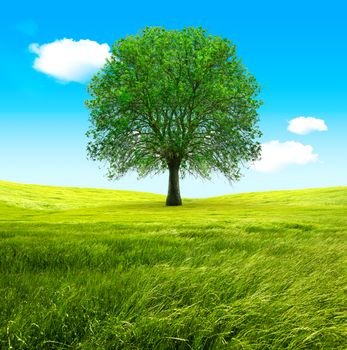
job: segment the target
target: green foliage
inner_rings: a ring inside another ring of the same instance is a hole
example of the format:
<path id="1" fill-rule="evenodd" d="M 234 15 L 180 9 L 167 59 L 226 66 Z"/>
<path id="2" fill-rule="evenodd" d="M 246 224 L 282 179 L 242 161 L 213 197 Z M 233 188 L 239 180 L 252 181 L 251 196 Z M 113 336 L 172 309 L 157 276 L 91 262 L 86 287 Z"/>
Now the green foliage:
<path id="1" fill-rule="evenodd" d="M 129 36 L 116 42 L 112 49 L 112 55 L 102 70 L 94 76 L 88 88 L 91 98 L 86 104 L 90 111 L 91 127 L 88 134 L 92 139 L 88 146 L 88 153 L 92 159 L 106 162 L 109 167 L 109 178 L 119 178 L 130 170 L 137 171 L 140 177 L 153 173 L 163 172 L 171 164 L 178 165 L 182 178 L 187 172 L 207 179 L 213 171 L 220 172 L 230 181 L 237 180 L 240 176 L 240 166 L 256 159 L 259 155 L 260 148 L 257 139 L 260 135 L 257 125 L 257 109 L 261 104 L 256 98 L 259 88 L 254 78 L 246 69 L 236 56 L 235 47 L 229 40 L 209 35 L 202 28 L 187 28 L 180 31 L 153 27 L 145 29 L 135 36 Z"/>
<path id="2" fill-rule="evenodd" d="M 347 280 L 346 229 L 347 187 L 313 190 L 241 194 L 208 199 L 186 199 L 185 207 L 164 207 L 163 196 L 144 193 L 22 185 L 0 182 L 0 349 L 7 349 L 245 349 L 346 349 L 346 300 L 345 295 Z"/>

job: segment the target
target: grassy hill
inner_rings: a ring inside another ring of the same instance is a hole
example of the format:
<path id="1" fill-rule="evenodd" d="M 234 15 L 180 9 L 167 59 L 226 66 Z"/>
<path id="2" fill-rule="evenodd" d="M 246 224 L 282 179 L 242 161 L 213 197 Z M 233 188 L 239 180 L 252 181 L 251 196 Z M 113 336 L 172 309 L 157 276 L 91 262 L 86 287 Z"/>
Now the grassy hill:
<path id="1" fill-rule="evenodd" d="M 184 199 L 184 207 L 164 207 L 165 197 L 149 193 L 26 185 L 0 181 L 0 331 L 0 348 L 9 349 L 273 349 L 345 349 L 347 345 L 346 335 L 347 235 L 347 187 L 230 195 L 206 199 Z"/>

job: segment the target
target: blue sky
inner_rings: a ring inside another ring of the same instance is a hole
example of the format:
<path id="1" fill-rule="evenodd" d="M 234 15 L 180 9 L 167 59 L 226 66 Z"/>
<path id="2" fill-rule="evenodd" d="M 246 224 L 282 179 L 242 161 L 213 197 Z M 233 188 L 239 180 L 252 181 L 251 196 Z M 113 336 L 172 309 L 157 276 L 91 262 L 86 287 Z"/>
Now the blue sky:
<path id="1" fill-rule="evenodd" d="M 347 185 L 347 22 L 345 18 L 347 7 L 343 2 L 292 1 L 288 2 L 268 1 L 188 1 L 134 1 L 130 2 L 102 1 L 90 3 L 75 1 L 62 1 L 53 5 L 46 2 L 27 2 L 3 3 L 0 19 L 0 179 L 25 183 L 129 189 L 165 193 L 167 189 L 167 175 L 138 181 L 133 173 L 117 182 L 110 182 L 104 177 L 105 172 L 99 165 L 86 159 L 86 140 L 85 133 L 88 128 L 88 114 L 83 102 L 88 97 L 85 83 L 64 82 L 32 67 L 39 54 L 28 48 L 36 42 L 39 47 L 65 38 L 77 41 L 84 39 L 111 46 L 114 41 L 129 34 L 134 34 L 146 26 L 163 26 L 169 29 L 180 29 L 187 26 L 202 26 L 212 34 L 230 38 L 236 45 L 238 54 L 261 85 L 264 104 L 260 111 L 260 126 L 264 134 L 262 140 L 267 151 L 268 162 L 273 162 L 280 156 L 279 163 L 270 171 L 245 170 L 241 181 L 230 186 L 222 177 L 214 176 L 213 182 L 204 182 L 193 179 L 183 180 L 181 191 L 183 196 L 197 197 L 249 191 Z M 313 128 L 310 133 L 302 135 L 288 131 L 289 121 L 299 117 L 311 117 L 325 122 L 327 130 L 323 131 Z"/>

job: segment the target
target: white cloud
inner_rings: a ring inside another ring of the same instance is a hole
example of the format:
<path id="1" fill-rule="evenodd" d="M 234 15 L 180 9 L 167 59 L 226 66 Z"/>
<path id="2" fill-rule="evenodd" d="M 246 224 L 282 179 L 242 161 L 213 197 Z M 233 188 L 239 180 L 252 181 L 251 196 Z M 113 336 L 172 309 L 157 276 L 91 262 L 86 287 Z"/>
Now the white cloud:
<path id="1" fill-rule="evenodd" d="M 262 144 L 261 159 L 253 164 L 254 169 L 259 172 L 273 172 L 281 169 L 291 164 L 303 165 L 309 163 L 316 162 L 318 159 L 318 154 L 313 154 L 313 147 L 310 145 L 304 145 L 301 143 L 294 141 L 287 141 L 282 143 L 276 140 Z"/>
<path id="2" fill-rule="evenodd" d="M 314 131 L 325 131 L 329 130 L 324 120 L 313 117 L 306 117 L 300 116 L 289 121 L 288 131 L 292 132 L 293 133 L 301 135 L 305 135 L 310 133 Z"/>
<path id="3" fill-rule="evenodd" d="M 106 59 L 110 57 L 110 48 L 108 44 L 100 44 L 95 41 L 85 40 L 74 41 L 73 39 L 68 39 L 64 38 L 64 39 L 41 45 L 34 43 L 29 46 L 30 51 L 38 55 L 33 64 L 33 68 L 37 70 L 53 77 L 63 82 L 71 82 L 69 81 L 84 83 L 99 69 L 105 64 Z"/>

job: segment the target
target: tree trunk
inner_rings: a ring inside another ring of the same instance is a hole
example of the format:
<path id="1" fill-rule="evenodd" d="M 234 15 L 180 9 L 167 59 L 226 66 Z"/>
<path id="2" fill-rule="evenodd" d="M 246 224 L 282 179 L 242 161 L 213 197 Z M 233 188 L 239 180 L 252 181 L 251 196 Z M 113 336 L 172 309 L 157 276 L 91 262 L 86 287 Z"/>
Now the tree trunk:
<path id="1" fill-rule="evenodd" d="M 168 194 L 166 200 L 166 205 L 169 206 L 178 206 L 182 205 L 182 202 L 180 194 L 179 181 L 179 163 L 175 162 L 171 163 L 170 162 L 168 166 L 169 170 L 169 175 Z"/>

